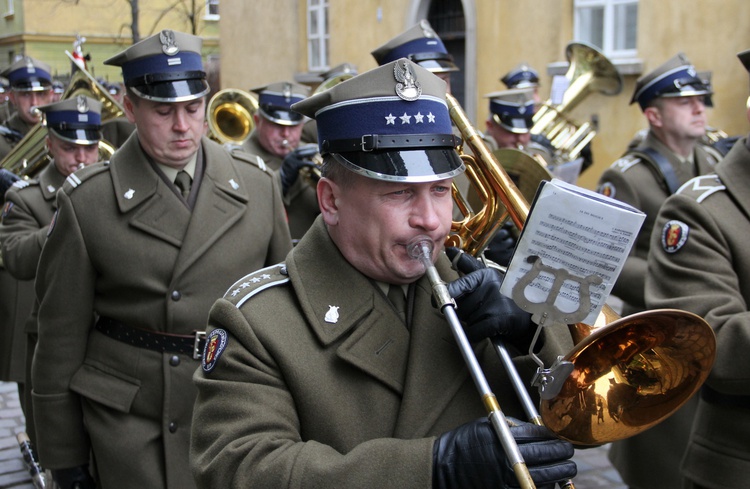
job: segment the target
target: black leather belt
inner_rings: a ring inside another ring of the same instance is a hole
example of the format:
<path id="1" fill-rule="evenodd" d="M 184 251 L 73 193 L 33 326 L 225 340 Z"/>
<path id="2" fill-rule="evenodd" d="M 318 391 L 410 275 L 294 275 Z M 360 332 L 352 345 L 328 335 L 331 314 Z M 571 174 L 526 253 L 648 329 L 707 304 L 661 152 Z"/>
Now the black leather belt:
<path id="1" fill-rule="evenodd" d="M 727 405 L 746 409 L 750 409 L 750 396 L 734 395 L 723 394 L 705 385 L 701 389 L 701 396 L 703 400 L 709 403 L 714 404 Z"/>
<path id="2" fill-rule="evenodd" d="M 111 338 L 134 346 L 160 352 L 180 353 L 190 356 L 196 360 L 201 360 L 205 343 L 205 331 L 197 331 L 191 335 L 184 335 L 154 332 L 131 327 L 109 317 L 100 317 L 95 326 L 98 331 Z"/>

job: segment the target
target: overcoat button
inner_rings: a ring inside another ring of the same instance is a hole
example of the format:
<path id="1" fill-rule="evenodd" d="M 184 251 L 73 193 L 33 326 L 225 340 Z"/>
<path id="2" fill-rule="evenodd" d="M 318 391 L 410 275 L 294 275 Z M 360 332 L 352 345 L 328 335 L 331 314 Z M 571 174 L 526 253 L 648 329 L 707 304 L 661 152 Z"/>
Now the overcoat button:
<path id="1" fill-rule="evenodd" d="M 180 359 L 178 355 L 174 355 L 170 358 L 169 362 L 171 366 L 178 366 L 180 363 Z"/>
<path id="2" fill-rule="evenodd" d="M 168 426 L 170 433 L 175 433 L 177 430 L 177 424 L 174 422 L 170 422 Z"/>
<path id="3" fill-rule="evenodd" d="M 172 292 L 171 295 L 172 300 L 177 301 L 179 301 L 181 297 L 181 293 L 178 291 L 176 290 Z"/>

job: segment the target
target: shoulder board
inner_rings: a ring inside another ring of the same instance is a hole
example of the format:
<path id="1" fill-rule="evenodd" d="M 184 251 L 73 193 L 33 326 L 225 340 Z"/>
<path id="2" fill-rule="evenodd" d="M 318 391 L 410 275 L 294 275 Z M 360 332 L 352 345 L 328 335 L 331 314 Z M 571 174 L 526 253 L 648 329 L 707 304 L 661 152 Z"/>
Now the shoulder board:
<path id="1" fill-rule="evenodd" d="M 73 173 L 67 177 L 63 186 L 63 187 L 67 193 L 83 184 L 86 181 L 90 179 L 94 176 L 109 170 L 109 161 L 105 161 L 88 166 Z"/>
<path id="2" fill-rule="evenodd" d="M 623 173 L 625 172 L 642 161 L 640 156 L 637 156 L 632 154 L 628 154 L 615 161 L 610 168 L 616 171 Z"/>
<path id="3" fill-rule="evenodd" d="M 249 153 L 240 147 L 235 146 L 231 148 L 230 152 L 233 158 L 240 160 L 244 162 L 249 163 L 259 168 L 265 172 L 270 172 L 267 166 L 262 158 L 256 155 Z"/>
<path id="4" fill-rule="evenodd" d="M 269 288 L 287 283 L 290 279 L 284 262 L 258 270 L 242 278 L 230 287 L 224 295 L 224 298 L 233 302 L 238 309 L 248 300 L 257 294 Z"/>
<path id="5" fill-rule="evenodd" d="M 18 180 L 13 183 L 12 187 L 18 189 L 22 189 L 33 185 L 37 185 L 39 184 L 38 180 L 34 179 L 35 180 L 26 180 L 20 179 L 22 180 Z"/>
<path id="6" fill-rule="evenodd" d="M 677 190 L 676 194 L 684 195 L 693 198 L 699 203 L 703 202 L 706 198 L 715 193 L 725 190 L 726 186 L 721 181 L 719 177 L 715 174 L 709 174 L 696 177 L 690 180 L 684 184 Z"/>

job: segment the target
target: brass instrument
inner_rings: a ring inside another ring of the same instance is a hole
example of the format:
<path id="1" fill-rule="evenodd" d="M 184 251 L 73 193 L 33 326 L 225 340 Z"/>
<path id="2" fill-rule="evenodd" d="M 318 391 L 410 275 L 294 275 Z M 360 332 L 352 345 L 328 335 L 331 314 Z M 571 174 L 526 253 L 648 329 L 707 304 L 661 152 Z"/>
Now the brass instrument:
<path id="1" fill-rule="evenodd" d="M 569 67 L 565 75 L 568 85 L 559 104 L 554 104 L 551 99 L 544 103 L 535 114 L 533 119 L 534 123 L 531 129 L 532 134 L 545 136 L 556 150 L 556 157 L 563 162 L 575 160 L 580 154 L 582 149 L 592 140 L 596 133 L 589 122 L 579 124 L 569 118 L 567 114 L 591 92 L 596 91 L 605 95 L 616 95 L 622 90 L 623 80 L 616 68 L 600 51 L 590 45 L 580 42 L 571 42 L 566 49 L 566 56 L 569 62 Z"/>
<path id="2" fill-rule="evenodd" d="M 210 99 L 207 109 L 207 120 L 210 138 L 221 144 L 241 145 L 249 136 L 254 126 L 253 116 L 257 111 L 259 106 L 256 98 L 247 92 L 237 89 L 225 89 L 218 92 Z"/>
<path id="3" fill-rule="evenodd" d="M 652 310 L 621 318 L 606 305 L 594 325 L 578 324 L 569 325 L 576 347 L 563 359 L 572 363 L 573 369 L 556 396 L 542 402 L 540 411 L 544 425 L 561 437 L 579 445 L 598 445 L 630 437 L 647 429 L 664 420 L 695 394 L 709 374 L 716 352 L 715 335 L 706 321 L 694 314 L 674 309 Z M 456 246 L 473 255 L 480 253 L 491 238 L 507 212 L 521 230 L 529 213 L 529 204 L 494 156 L 487 148 L 455 99 L 448 94 L 447 99 L 452 119 L 475 157 L 461 156 L 467 167 L 466 174 L 486 205 L 476 213 L 465 214 L 463 221 L 454 222 L 446 245 Z M 591 415 L 599 398 L 607 404 L 612 415 L 605 423 L 595 424 Z M 454 188 L 454 197 L 459 208 L 466 209 Z"/>
<path id="4" fill-rule="evenodd" d="M 48 165 L 51 159 L 44 143 L 49 132 L 43 119 L 31 129 L 6 156 L 0 163 L 0 167 L 8 170 L 25 179 L 29 179 L 35 176 Z M 117 101 L 112 98 L 108 91 L 97 82 L 93 76 L 85 70 L 81 69 L 74 72 L 66 90 L 61 97 L 61 101 L 67 99 L 81 95 L 101 101 L 101 120 L 104 122 L 124 115 L 124 110 Z M 109 159 L 116 149 L 106 141 L 102 140 L 99 144 L 100 161 Z M 71 54 L 66 50 L 67 55 L 73 59 Z"/>

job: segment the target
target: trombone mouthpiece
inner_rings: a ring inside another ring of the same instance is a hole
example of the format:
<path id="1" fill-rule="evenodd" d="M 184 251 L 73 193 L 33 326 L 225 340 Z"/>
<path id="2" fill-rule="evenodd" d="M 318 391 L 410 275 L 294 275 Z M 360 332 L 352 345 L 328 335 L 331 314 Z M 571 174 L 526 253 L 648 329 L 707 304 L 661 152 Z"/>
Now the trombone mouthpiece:
<path id="1" fill-rule="evenodd" d="M 432 265 L 432 252 L 434 248 L 434 243 L 430 238 L 424 235 L 420 235 L 411 239 L 407 245 L 407 251 L 412 258 L 420 260 L 424 264 L 427 269 Z"/>

